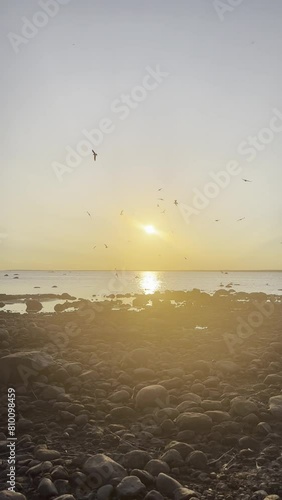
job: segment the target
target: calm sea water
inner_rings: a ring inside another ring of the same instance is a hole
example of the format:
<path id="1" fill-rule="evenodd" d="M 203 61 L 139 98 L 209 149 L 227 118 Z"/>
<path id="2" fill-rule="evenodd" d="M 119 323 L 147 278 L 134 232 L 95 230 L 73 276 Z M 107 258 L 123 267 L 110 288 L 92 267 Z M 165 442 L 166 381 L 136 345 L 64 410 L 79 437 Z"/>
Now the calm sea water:
<path id="1" fill-rule="evenodd" d="M 254 292 L 264 292 L 270 294 L 282 294 L 282 271 L 272 272 L 229 272 L 225 274 L 217 272 L 168 271 L 36 271 L 0 271 L 0 293 L 17 294 L 53 293 L 57 294 L 68 293 L 78 298 L 84 298 L 91 299 L 93 295 L 100 296 L 119 293 L 152 293 L 156 291 L 175 290 L 191 290 L 195 288 L 211 293 L 228 285 L 237 291 Z"/>

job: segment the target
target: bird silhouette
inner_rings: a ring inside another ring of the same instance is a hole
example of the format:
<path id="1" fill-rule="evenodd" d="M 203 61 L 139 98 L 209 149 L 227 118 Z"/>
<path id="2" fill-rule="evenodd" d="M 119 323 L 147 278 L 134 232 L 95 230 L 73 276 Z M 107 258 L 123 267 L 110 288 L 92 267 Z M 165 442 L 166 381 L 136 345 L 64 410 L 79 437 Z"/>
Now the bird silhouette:
<path id="1" fill-rule="evenodd" d="M 108 245 L 104 244 L 104 245 L 107 250 L 108 246 Z"/>
<path id="2" fill-rule="evenodd" d="M 91 218 L 91 214 L 87 211 L 88 216 Z"/>
<path id="3" fill-rule="evenodd" d="M 121 217 L 123 215 L 124 211 L 125 210 L 121 210 L 120 215 Z"/>
<path id="4" fill-rule="evenodd" d="M 219 222 L 220 220 L 221 219 L 216 219 L 215 222 Z"/>
<path id="5" fill-rule="evenodd" d="M 95 249 L 97 247 L 95 246 L 92 248 Z"/>
<path id="6" fill-rule="evenodd" d="M 160 213 L 164 214 L 166 211 L 167 210 L 164 210 Z"/>
<path id="7" fill-rule="evenodd" d="M 253 182 L 250 180 L 242 178 L 243 181 L 246 182 Z"/>
<path id="8" fill-rule="evenodd" d="M 164 199 L 162 198 L 158 198 L 158 200 L 164 201 Z"/>
<path id="9" fill-rule="evenodd" d="M 174 200 L 174 204 L 177 206 L 178 205 L 178 201 L 176 200 Z"/>
<path id="10" fill-rule="evenodd" d="M 240 218 L 236 221 L 241 221 L 245 219 L 245 217 L 241 217 L 243 218 Z"/>
<path id="11" fill-rule="evenodd" d="M 92 150 L 94 160 L 95 162 L 98 154 L 93 150 Z"/>
<path id="12" fill-rule="evenodd" d="M 158 191 L 161 191 L 162 189 L 163 188 L 159 188 Z"/>

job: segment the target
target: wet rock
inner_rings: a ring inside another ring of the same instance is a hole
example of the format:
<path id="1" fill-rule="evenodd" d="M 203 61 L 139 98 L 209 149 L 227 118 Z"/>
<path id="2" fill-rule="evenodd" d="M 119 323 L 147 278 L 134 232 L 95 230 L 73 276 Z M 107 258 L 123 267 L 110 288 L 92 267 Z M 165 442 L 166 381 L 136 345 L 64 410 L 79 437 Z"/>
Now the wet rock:
<path id="1" fill-rule="evenodd" d="M 33 299 L 30 299 L 26 301 L 26 311 L 29 312 L 39 312 L 43 307 L 41 303 L 37 300 Z"/>

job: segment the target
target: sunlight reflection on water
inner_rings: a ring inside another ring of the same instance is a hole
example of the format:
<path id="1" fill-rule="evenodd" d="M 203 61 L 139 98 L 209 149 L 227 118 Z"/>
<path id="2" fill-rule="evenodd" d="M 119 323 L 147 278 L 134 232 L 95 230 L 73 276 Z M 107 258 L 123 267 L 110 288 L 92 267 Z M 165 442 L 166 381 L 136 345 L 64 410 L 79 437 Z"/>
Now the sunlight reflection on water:
<path id="1" fill-rule="evenodd" d="M 157 291 L 160 290 L 161 286 L 161 282 L 158 277 L 158 272 L 153 272 L 145 271 L 141 273 L 140 281 L 139 284 L 142 292 L 146 294 L 152 294 Z"/>

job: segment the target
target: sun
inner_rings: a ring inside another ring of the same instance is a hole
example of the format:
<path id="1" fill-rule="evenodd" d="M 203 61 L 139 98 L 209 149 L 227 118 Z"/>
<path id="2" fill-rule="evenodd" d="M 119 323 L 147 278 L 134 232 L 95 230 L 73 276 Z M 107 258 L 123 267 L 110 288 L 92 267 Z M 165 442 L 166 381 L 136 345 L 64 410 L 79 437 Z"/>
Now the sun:
<path id="1" fill-rule="evenodd" d="M 154 226 L 152 225 L 146 225 L 148 226 L 144 226 L 144 229 L 147 234 L 156 234 L 156 230 Z"/>

